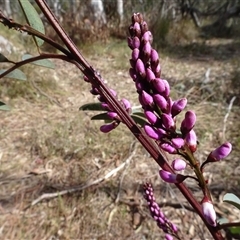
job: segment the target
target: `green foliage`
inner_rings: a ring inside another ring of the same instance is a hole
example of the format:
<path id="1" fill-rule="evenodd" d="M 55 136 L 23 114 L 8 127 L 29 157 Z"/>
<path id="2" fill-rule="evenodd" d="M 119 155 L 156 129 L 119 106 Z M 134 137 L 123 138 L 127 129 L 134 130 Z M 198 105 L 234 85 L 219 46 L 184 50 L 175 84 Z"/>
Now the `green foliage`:
<path id="1" fill-rule="evenodd" d="M 27 78 L 25 74 L 20 70 L 18 69 L 16 69 L 12 71 L 5 76 L 5 77 L 10 78 L 16 79 L 19 80 L 27 80 Z M 4 73 L 7 69 L 0 69 L 0 74 Z"/>
<path id="2" fill-rule="evenodd" d="M 30 63 L 33 64 L 44 67 L 54 69 L 55 67 L 54 63 L 48 59 L 41 59 L 43 60 L 38 60 Z M 22 60 L 24 60 L 32 58 L 33 56 L 29 54 L 26 54 L 22 56 Z"/>
<path id="3" fill-rule="evenodd" d="M 44 34 L 45 34 L 45 29 L 43 23 L 40 18 L 39 15 L 36 10 L 28 0 L 18 0 L 24 14 L 27 21 L 29 25 L 38 31 Z M 37 37 L 33 36 L 33 38 L 37 46 L 40 47 L 44 42 L 43 40 Z"/>
<path id="4" fill-rule="evenodd" d="M 223 202 L 226 202 L 234 206 L 239 209 L 240 209 L 240 199 L 235 195 L 231 193 L 226 193 L 228 194 L 225 194 L 223 198 Z"/>

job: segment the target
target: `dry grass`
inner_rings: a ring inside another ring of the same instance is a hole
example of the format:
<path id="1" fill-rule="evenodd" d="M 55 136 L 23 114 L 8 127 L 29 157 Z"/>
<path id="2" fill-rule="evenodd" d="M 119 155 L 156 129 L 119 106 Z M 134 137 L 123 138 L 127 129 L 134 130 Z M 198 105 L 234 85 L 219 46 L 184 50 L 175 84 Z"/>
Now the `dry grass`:
<path id="1" fill-rule="evenodd" d="M 81 105 L 96 100 L 89 94 L 89 85 L 82 81 L 82 77 L 75 67 L 55 60 L 56 70 L 28 67 L 24 69 L 31 81 L 24 83 L 18 83 L 11 80 L 1 80 L 1 98 L 9 102 L 12 107 L 11 112 L 0 112 L 1 119 L 0 178 L 0 239 L 162 239 L 163 236 L 149 215 L 141 191 L 141 184 L 149 179 L 154 184 L 157 198 L 167 216 L 179 226 L 186 239 L 211 239 L 198 217 L 189 208 L 186 202 L 174 186 L 162 183 L 158 176 L 158 166 L 138 143 L 133 145 L 135 140 L 126 128 L 122 125 L 108 135 L 99 132 L 100 123 L 90 121 L 91 113 L 77 111 Z M 199 138 L 198 158 L 201 162 L 213 148 L 223 141 L 223 122 L 229 102 L 234 92 L 230 87 L 233 72 L 238 62 L 239 47 L 234 54 L 226 59 L 217 59 L 212 48 L 212 54 L 196 54 L 189 52 L 163 52 L 161 58 L 163 76 L 171 82 L 173 99 L 187 96 L 189 101 L 188 109 L 194 109 L 198 117 L 196 128 Z M 85 46 L 83 53 L 92 65 L 99 70 L 112 88 L 118 90 L 119 96 L 131 99 L 134 104 L 138 105 L 134 87 L 128 73 L 128 62 L 130 51 L 124 41 L 111 40 L 104 46 L 96 43 L 92 46 Z M 239 195 L 239 159 L 240 145 L 238 119 L 239 109 L 235 104 L 228 119 L 226 137 L 235 145 L 231 156 L 214 167 L 209 166 L 205 171 L 209 177 L 214 198 L 219 201 L 223 193 L 230 190 Z M 133 150 L 137 151 L 128 165 L 109 179 L 87 189 L 40 202 L 29 208 L 30 203 L 45 193 L 53 193 L 66 189 L 71 189 L 102 177 L 117 167 L 128 158 Z M 230 209 L 221 203 L 216 208 L 220 217 L 228 217 Z M 200 201 L 201 196 L 195 183 L 188 183 Z M 211 67 L 209 79 L 203 83 L 206 72 Z M 238 213 L 232 212 L 234 220 Z M 225 49 L 223 44 L 221 51 Z M 33 80 L 36 86 L 32 85 Z"/>

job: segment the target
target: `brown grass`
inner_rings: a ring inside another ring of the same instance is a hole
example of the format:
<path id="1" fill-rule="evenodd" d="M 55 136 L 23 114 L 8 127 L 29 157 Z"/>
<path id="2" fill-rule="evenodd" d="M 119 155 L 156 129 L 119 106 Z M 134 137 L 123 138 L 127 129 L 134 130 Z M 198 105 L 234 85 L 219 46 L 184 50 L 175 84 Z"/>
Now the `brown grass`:
<path id="1" fill-rule="evenodd" d="M 29 207 L 30 203 L 45 193 L 52 193 L 84 185 L 88 182 L 102 177 L 125 161 L 131 155 L 134 138 L 122 124 L 110 134 L 99 133 L 100 122 L 90 121 L 91 112 L 79 112 L 78 108 L 83 104 L 98 100 L 89 94 L 90 85 L 82 81 L 82 76 L 74 66 L 55 60 L 56 70 L 43 69 L 39 67 L 25 67 L 30 81 L 26 83 L 19 83 L 14 80 L 1 80 L 1 98 L 12 106 L 11 112 L 0 112 L 1 119 L 0 178 L 0 239 L 162 239 L 163 235 L 149 215 L 141 190 L 141 184 L 148 180 L 154 184 L 157 199 L 168 218 L 178 225 L 185 239 L 211 239 L 203 225 L 174 186 L 164 184 L 158 177 L 158 166 L 138 143 L 134 146 L 136 152 L 128 166 L 107 180 L 84 190 L 43 201 Z M 161 55 L 163 77 L 168 79 L 172 87 L 172 95 L 174 99 L 187 96 L 189 102 L 188 109 L 195 109 L 198 118 L 196 129 L 200 142 L 197 157 L 202 162 L 209 152 L 223 142 L 223 121 L 234 89 L 230 89 L 232 76 L 238 62 L 236 53 L 226 59 L 217 59 L 212 48 L 212 53 L 195 56 L 194 52 L 184 52 L 180 49 L 174 53 L 165 51 Z M 98 70 L 112 88 L 118 90 L 119 98 L 124 97 L 131 99 L 134 105 L 138 105 L 134 86 L 128 74 L 128 61 L 130 52 L 126 43 L 118 40 L 110 40 L 106 45 L 96 44 L 84 47 L 83 53 L 92 65 Z M 239 195 L 239 140 L 239 110 L 236 104 L 228 117 L 226 137 L 234 146 L 231 156 L 217 165 L 206 167 L 206 174 L 209 178 L 219 217 L 228 217 L 232 220 L 237 219 L 238 214 L 220 202 L 223 193 L 231 191 Z M 190 182 L 189 186 L 200 201 L 201 195 L 196 184 Z M 203 83 L 207 69 L 211 68 L 209 81 Z M 220 40 L 217 45 L 224 55 L 225 47 Z"/>

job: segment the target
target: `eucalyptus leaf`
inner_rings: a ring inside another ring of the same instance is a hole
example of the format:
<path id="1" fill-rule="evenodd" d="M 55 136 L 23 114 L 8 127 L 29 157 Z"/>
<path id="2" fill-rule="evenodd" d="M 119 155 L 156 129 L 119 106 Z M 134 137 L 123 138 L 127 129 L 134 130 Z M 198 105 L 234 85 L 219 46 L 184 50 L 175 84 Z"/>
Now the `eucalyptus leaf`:
<path id="1" fill-rule="evenodd" d="M 228 194 L 225 194 L 223 198 L 223 202 L 226 202 L 234 206 L 239 209 L 240 209 L 240 200 L 236 195 L 231 193 L 226 193 Z"/>
<path id="2" fill-rule="evenodd" d="M 7 58 L 1 53 L 0 54 L 0 62 L 3 62 L 16 63 L 12 61 Z"/>
<path id="3" fill-rule="evenodd" d="M 51 60 L 47 59 L 41 59 L 43 60 L 38 60 L 30 63 L 40 66 L 42 66 L 48 68 L 54 69 L 55 67 L 55 65 Z M 29 54 L 26 54 L 22 56 L 22 60 L 25 60 L 33 57 L 33 56 Z"/>
<path id="4" fill-rule="evenodd" d="M 0 110 L 7 111 L 11 110 L 10 109 L 9 106 L 7 106 L 4 102 L 0 101 Z"/>
<path id="5" fill-rule="evenodd" d="M 140 125 L 142 127 L 148 122 L 143 118 L 138 115 L 134 115 L 136 114 L 130 116 L 134 119 L 134 121 Z"/>
<path id="6" fill-rule="evenodd" d="M 82 105 L 79 109 L 79 110 L 86 111 L 106 111 L 101 105 L 100 101 L 99 103 L 90 103 Z"/>
<path id="7" fill-rule="evenodd" d="M 95 115 L 90 119 L 93 120 L 112 120 L 108 117 L 107 113 L 102 113 L 100 114 Z"/>
<path id="8" fill-rule="evenodd" d="M 16 69 L 12 71 L 5 76 L 3 77 L 5 77 L 21 80 L 27 80 L 27 78 L 25 74 L 20 70 L 18 69 Z M 4 73 L 7 69 L 1 69 L 0 72 L 0 74 Z"/>
<path id="9" fill-rule="evenodd" d="M 143 112 L 142 106 L 133 106 L 131 110 L 132 110 L 132 114 L 133 114 L 137 112 Z"/>
<path id="10" fill-rule="evenodd" d="M 29 0 L 18 0 L 23 11 L 26 19 L 28 23 L 31 27 L 44 34 L 45 34 L 45 29 L 42 21 L 39 15 L 36 10 L 30 2 Z M 37 46 L 40 47 L 44 42 L 43 40 L 37 37 L 33 36 L 33 38 Z"/>

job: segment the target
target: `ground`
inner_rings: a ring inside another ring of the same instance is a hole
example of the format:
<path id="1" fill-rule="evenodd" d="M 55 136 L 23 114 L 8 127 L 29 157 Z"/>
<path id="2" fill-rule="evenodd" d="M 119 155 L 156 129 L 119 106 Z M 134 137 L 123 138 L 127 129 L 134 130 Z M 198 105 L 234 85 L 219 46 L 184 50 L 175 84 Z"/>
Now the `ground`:
<path id="1" fill-rule="evenodd" d="M 28 77 L 28 82 L 22 82 L 9 79 L 1 80 L 1 98 L 11 106 L 11 112 L 1 112 L 0 181 L 0 239 L 7 239 L 135 239 L 163 239 L 163 234 L 150 216 L 142 192 L 142 184 L 148 180 L 153 184 L 157 200 L 167 217 L 179 227 L 185 239 L 211 239 L 207 230 L 175 186 L 163 183 L 158 176 L 159 167 L 123 124 L 109 134 L 104 134 L 99 131 L 102 122 L 89 120 L 94 112 L 80 112 L 79 107 L 84 104 L 98 100 L 89 93 L 90 85 L 83 81 L 82 75 L 75 66 L 55 59 L 55 70 L 38 67 L 33 65 L 22 68 Z M 233 142 L 233 153 L 225 160 L 207 167 L 205 171 L 215 202 L 215 208 L 219 218 L 225 217 L 232 221 L 239 220 L 239 212 L 222 202 L 222 196 L 227 192 L 232 192 L 240 196 L 239 185 L 239 154 L 240 150 L 239 127 L 239 56 L 240 45 L 238 41 L 222 39 L 213 39 L 197 43 L 186 46 L 160 49 L 162 77 L 169 80 L 172 89 L 171 96 L 175 99 L 182 97 L 188 97 L 188 109 L 193 109 L 197 115 L 196 131 L 198 135 L 199 143 L 197 155 L 199 161 L 203 162 L 209 152 L 225 141 Z M 117 90 L 119 98 L 124 97 L 131 100 L 133 105 L 138 105 L 136 92 L 133 83 L 128 74 L 130 52 L 125 41 L 112 39 L 105 43 L 98 43 L 81 47 L 84 56 L 101 74 L 111 88 Z M 201 193 L 195 181 L 187 184 L 199 201 L 201 200 Z M 14 58 L 19 57 L 25 50 L 15 52 Z M 236 95 L 232 108 L 230 103 Z"/>

